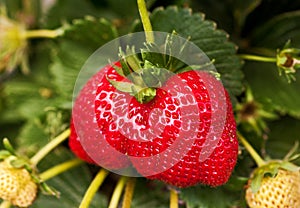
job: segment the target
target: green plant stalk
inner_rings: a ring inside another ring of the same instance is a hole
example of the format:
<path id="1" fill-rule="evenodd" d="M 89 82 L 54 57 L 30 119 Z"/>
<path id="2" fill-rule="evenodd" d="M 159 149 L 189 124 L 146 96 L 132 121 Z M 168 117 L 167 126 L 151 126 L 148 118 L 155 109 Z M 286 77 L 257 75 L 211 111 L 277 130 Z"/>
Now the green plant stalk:
<path id="1" fill-rule="evenodd" d="M 69 128 L 63 132 L 52 140 L 37 152 L 30 160 L 31 164 L 34 166 L 36 166 L 44 157 L 61 143 L 69 137 L 70 133 L 70 129 Z"/>
<path id="2" fill-rule="evenodd" d="M 66 162 L 62 163 L 51 168 L 45 171 L 39 175 L 40 179 L 43 181 L 45 181 L 50 179 L 60 174 L 83 163 L 83 161 L 79 159 L 76 158 Z"/>
<path id="3" fill-rule="evenodd" d="M 245 60 L 250 60 L 254 61 L 267 62 L 275 63 L 277 62 L 277 58 L 273 57 L 266 57 L 254 55 L 246 54 L 240 54 L 239 57 Z"/>
<path id="4" fill-rule="evenodd" d="M 107 170 L 103 169 L 101 169 L 97 174 L 90 185 L 85 194 L 83 198 L 79 207 L 80 208 L 88 208 L 95 194 L 99 188 L 102 184 L 109 172 Z"/>
<path id="5" fill-rule="evenodd" d="M 237 132 L 237 136 L 238 134 L 239 139 L 243 144 L 246 149 L 250 154 L 255 161 L 258 166 L 259 167 L 263 166 L 265 163 L 265 162 L 261 157 L 255 150 L 242 135 L 240 132 Z"/>
<path id="6" fill-rule="evenodd" d="M 126 185 L 123 201 L 122 208 L 130 208 L 131 206 L 132 199 L 134 191 L 136 180 L 136 178 L 129 178 L 126 184 Z"/>
<path id="7" fill-rule="evenodd" d="M 0 208 L 10 208 L 11 207 L 11 203 L 8 201 L 4 200 L 0 205 Z"/>
<path id="8" fill-rule="evenodd" d="M 154 43 L 154 37 L 151 23 L 149 17 L 145 1 L 143 0 L 137 0 L 138 8 L 142 23 L 145 33 L 147 43 Z"/>
<path id="9" fill-rule="evenodd" d="M 177 190 L 176 190 L 173 188 L 171 188 L 170 191 L 170 208 L 178 208 L 178 195 Z"/>
<path id="10" fill-rule="evenodd" d="M 118 182 L 112 195 L 108 208 L 117 208 L 119 203 L 120 199 L 122 193 L 127 180 L 128 180 L 128 177 L 122 176 L 120 180 Z"/>
<path id="11" fill-rule="evenodd" d="M 61 35 L 63 34 L 63 30 L 59 29 L 55 30 L 50 30 L 42 29 L 40 30 L 29 30 L 25 31 L 24 36 L 26 39 L 35 38 L 56 38 Z"/>

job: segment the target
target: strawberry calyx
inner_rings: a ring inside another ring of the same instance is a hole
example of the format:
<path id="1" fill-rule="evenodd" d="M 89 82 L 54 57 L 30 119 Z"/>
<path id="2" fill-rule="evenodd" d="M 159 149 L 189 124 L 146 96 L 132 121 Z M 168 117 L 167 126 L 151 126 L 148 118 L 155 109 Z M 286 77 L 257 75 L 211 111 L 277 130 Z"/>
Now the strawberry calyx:
<path id="1" fill-rule="evenodd" d="M 250 184 L 253 193 L 256 193 L 259 189 L 261 185 L 262 179 L 265 177 L 274 177 L 278 174 L 279 170 L 284 170 L 293 172 L 296 171 L 300 171 L 300 167 L 292 163 L 291 161 L 296 159 L 300 157 L 300 155 L 298 154 L 294 154 L 298 147 L 298 143 L 297 142 L 294 146 L 288 153 L 284 158 L 283 160 L 271 160 L 262 165 L 255 169 L 250 178 L 251 183 Z"/>
<path id="2" fill-rule="evenodd" d="M 164 84 L 169 78 L 175 74 L 193 70 L 204 70 L 213 63 L 209 62 L 202 65 L 198 64 L 190 66 L 179 59 L 191 51 L 191 46 L 188 45 L 188 39 L 179 38 L 175 30 L 172 34 L 168 34 L 164 40 L 160 43 L 153 42 L 149 43 L 144 42 L 144 47 L 137 50 L 134 46 L 127 46 L 124 52 L 121 48 L 119 53 L 120 59 L 120 65 L 113 65 L 117 73 L 124 78 L 122 81 L 116 81 L 107 77 L 107 79 L 114 87 L 120 91 L 128 93 L 136 98 L 139 103 L 146 103 L 152 100 L 156 95 L 156 89 L 164 85 Z"/>
<path id="3" fill-rule="evenodd" d="M 287 78 L 290 83 L 291 80 L 295 81 L 296 78 L 295 77 L 296 70 L 300 68 L 300 58 L 299 53 L 300 55 L 300 49 L 298 48 L 292 48 L 291 45 L 291 41 L 289 40 L 281 50 L 277 50 L 277 57 L 276 55 L 277 60 L 276 63 L 279 71 L 279 75 L 284 74 Z"/>
<path id="4" fill-rule="evenodd" d="M 259 189 L 261 185 L 262 179 L 265 177 L 276 177 L 280 169 L 286 170 L 289 171 L 299 171 L 300 169 L 299 167 L 292 163 L 288 161 L 278 160 L 274 160 L 270 161 L 266 164 L 262 166 L 257 168 L 253 173 L 250 179 L 251 181 L 250 185 L 253 192 L 254 193 L 256 193 Z"/>

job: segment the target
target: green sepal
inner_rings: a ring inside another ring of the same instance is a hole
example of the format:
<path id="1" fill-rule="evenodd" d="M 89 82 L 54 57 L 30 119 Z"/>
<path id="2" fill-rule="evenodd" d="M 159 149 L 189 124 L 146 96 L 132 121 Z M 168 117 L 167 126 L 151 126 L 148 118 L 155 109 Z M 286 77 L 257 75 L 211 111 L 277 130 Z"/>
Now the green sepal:
<path id="1" fill-rule="evenodd" d="M 51 187 L 44 182 L 40 182 L 39 187 L 43 194 L 47 195 L 56 196 L 58 199 L 60 196 L 60 192 L 55 189 L 52 187 Z"/>
<path id="2" fill-rule="evenodd" d="M 141 73 L 140 75 L 146 86 L 157 88 L 162 87 L 166 80 L 167 80 L 174 74 L 165 69 L 161 68 L 151 67 L 152 65 L 153 64 L 147 61 L 144 63 L 147 64 L 147 68 L 144 68 Z"/>
<path id="3" fill-rule="evenodd" d="M 255 176 L 251 179 L 251 183 L 250 186 L 253 193 L 256 193 L 259 189 L 261 185 L 262 180 L 264 176 L 264 174 L 260 173 L 256 174 L 258 175 L 253 175 Z"/>
<path id="4" fill-rule="evenodd" d="M 127 45 L 126 48 L 126 52 L 124 53 L 120 47 L 119 52 L 121 67 L 122 71 L 124 75 L 125 78 L 133 72 L 140 71 L 142 68 L 142 61 L 137 57 L 139 56 L 135 53 L 135 49 L 134 46 L 131 47 Z"/>
<path id="5" fill-rule="evenodd" d="M 19 169 L 22 168 L 27 167 L 29 166 L 28 161 L 22 158 L 17 158 L 15 159 L 10 161 L 10 165 L 15 168 Z"/>
<path id="6" fill-rule="evenodd" d="M 273 160 L 271 161 L 270 161 L 266 164 L 262 166 L 257 168 L 254 172 L 252 178 L 251 176 L 251 181 L 250 185 L 253 193 L 256 193 L 259 189 L 261 185 L 261 183 L 264 177 L 276 177 L 276 174 L 277 176 L 279 170 L 281 169 L 289 171 L 299 171 L 300 169 L 299 167 L 288 161 L 280 160 Z"/>
<path id="7" fill-rule="evenodd" d="M 290 171 L 294 171 L 293 172 L 295 171 L 299 171 L 300 169 L 299 167 L 292 163 L 287 161 L 285 161 L 281 163 L 280 168 Z"/>
<path id="8" fill-rule="evenodd" d="M 131 95 L 135 95 L 133 94 L 141 90 L 142 88 L 137 85 L 134 84 L 129 82 L 117 81 L 110 79 L 107 77 L 105 78 L 118 90 L 122 92 L 125 92 L 130 94 Z"/>
<path id="9" fill-rule="evenodd" d="M 141 49 L 141 56 L 144 63 L 143 67 L 146 68 L 148 67 L 146 61 L 149 63 L 151 63 L 153 67 L 157 67 L 159 68 L 166 67 L 166 54 L 162 54 L 162 53 L 156 44 L 150 43 L 152 44 L 149 43 L 145 44 L 145 46 L 146 48 Z"/>
<path id="10" fill-rule="evenodd" d="M 138 85 L 128 82 L 117 81 L 113 80 L 107 78 L 108 81 L 118 90 L 122 92 L 128 93 L 136 98 L 138 102 L 142 103 L 146 103 L 153 99 L 155 97 L 156 93 L 156 89 L 149 87 L 145 87 L 143 88 Z"/>
<path id="11" fill-rule="evenodd" d="M 125 77 L 125 76 L 123 72 L 122 67 L 118 66 L 114 65 L 116 64 L 110 63 L 110 66 L 112 66 L 120 76 Z"/>
<path id="12" fill-rule="evenodd" d="M 151 101 L 156 95 L 156 89 L 154 88 L 144 88 L 134 95 L 134 96 L 137 100 L 138 102 L 143 103 L 147 103 Z"/>
<path id="13" fill-rule="evenodd" d="M 126 53 L 128 56 L 125 57 L 126 60 L 129 66 L 132 70 L 136 72 L 141 70 L 142 68 L 142 62 L 135 53 L 135 49 L 134 47 L 130 48 L 131 47 L 127 46 Z"/>
<path id="14" fill-rule="evenodd" d="M 13 147 L 7 138 L 4 138 L 3 141 L 3 145 L 5 149 L 11 153 L 11 155 L 16 155 L 15 149 Z"/>
<path id="15" fill-rule="evenodd" d="M 5 159 L 10 156 L 11 156 L 11 152 L 7 150 L 0 150 L 0 161 Z"/>
<path id="16" fill-rule="evenodd" d="M 278 68 L 279 74 L 280 75 L 282 75 L 282 73 L 285 75 L 289 83 L 290 83 L 292 79 L 294 82 L 296 78 L 295 77 L 296 70 L 300 68 L 300 49 L 298 48 L 292 48 L 291 46 L 291 42 L 292 41 L 288 40 L 282 50 L 277 50 L 277 59 L 276 63 Z"/>
<path id="17" fill-rule="evenodd" d="M 122 73 L 124 76 L 125 77 L 126 77 L 132 73 L 132 72 L 125 58 L 122 58 L 120 61 L 121 65 L 121 69 Z M 120 72 L 119 74 L 121 75 Z"/>

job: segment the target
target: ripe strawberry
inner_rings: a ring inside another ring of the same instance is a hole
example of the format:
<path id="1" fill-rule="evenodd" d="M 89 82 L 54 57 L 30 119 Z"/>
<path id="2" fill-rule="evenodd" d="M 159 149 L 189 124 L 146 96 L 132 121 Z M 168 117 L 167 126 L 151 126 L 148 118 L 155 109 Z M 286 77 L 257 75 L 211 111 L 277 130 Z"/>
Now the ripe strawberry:
<path id="1" fill-rule="evenodd" d="M 33 180 L 30 174 L 27 170 L 22 168 L 20 169 L 15 168 L 10 165 L 7 161 L 4 161 L 0 163 L 0 198 L 1 198 L 8 201 L 12 204 L 19 207 L 27 207 L 32 204 L 36 197 L 37 191 L 37 186 L 35 182 Z"/>
<path id="2" fill-rule="evenodd" d="M 76 132 L 73 121 L 71 118 L 70 128 L 71 130 L 69 141 L 69 146 L 72 151 L 76 156 L 89 163 L 95 163 L 89 156 L 85 151 L 82 146 L 80 142 L 80 140 L 76 133 Z"/>
<path id="3" fill-rule="evenodd" d="M 272 207 L 278 207 L 293 208 L 300 207 L 300 174 L 299 170 L 297 171 L 292 171 L 280 169 L 275 177 L 268 176 L 263 178 L 260 186 L 258 192 L 253 192 L 253 191 L 250 185 L 246 191 L 246 200 L 250 208 L 267 207 L 265 208 Z M 248 182 L 251 183 L 251 180 Z"/>
<path id="4" fill-rule="evenodd" d="M 191 71 L 179 74 L 180 79 L 186 84 L 184 85 L 178 84 L 178 77 L 175 76 L 169 79 L 165 85 L 164 89 L 157 89 L 155 98 L 149 102 L 141 104 L 135 99 L 127 93 L 118 91 L 104 78 L 98 88 L 95 105 L 97 121 L 102 133 L 109 140 L 111 145 L 118 149 L 122 149 L 128 156 L 132 156 L 131 161 L 140 174 L 151 179 L 157 179 L 179 187 L 185 187 L 201 183 L 213 186 L 223 185 L 227 181 L 236 163 L 238 148 L 238 143 L 236 137 L 236 127 L 228 94 L 226 93 L 226 103 L 227 109 L 221 109 L 222 104 L 218 103 L 214 104 L 214 110 L 218 112 L 225 111 L 225 118 L 216 118 L 212 121 L 212 105 L 209 96 L 219 96 L 224 90 L 223 86 L 211 75 L 206 72 L 197 73 Z M 220 135 L 220 140 L 216 144 L 213 140 L 205 143 L 212 122 L 221 121 L 221 119 L 224 119 L 224 129 Z M 204 145 L 209 147 L 215 145 L 217 146 L 206 160 L 199 161 L 201 150 L 205 149 Z M 184 143 L 180 141 L 176 146 L 175 141 L 180 133 L 183 140 L 187 138 L 191 141 L 189 149 L 185 150 Z M 110 79 L 121 80 L 121 78 L 112 67 L 106 74 Z M 182 121 L 184 116 L 187 117 L 185 121 L 190 121 L 194 120 L 195 125 L 199 124 L 201 126 L 189 126 L 193 129 L 185 130 L 186 126 Z M 193 100 L 191 93 L 184 89 L 185 85 L 189 86 L 196 100 Z M 172 152 L 166 150 L 174 144 L 178 149 Z M 182 115 L 188 112 L 193 112 L 198 113 L 195 115 Z M 183 112 L 181 112 L 184 105 L 191 105 Z M 213 94 L 209 95 L 207 87 L 213 90 Z M 158 155 L 158 156 L 152 160 L 146 159 Z M 189 138 L 189 135 L 194 135 L 196 138 Z M 194 111 L 197 106 L 200 112 Z"/>
<path id="5" fill-rule="evenodd" d="M 111 151 L 111 147 L 105 142 L 99 129 L 95 117 L 94 108 L 94 104 L 96 95 L 96 91 L 99 83 L 101 83 L 102 74 L 110 67 L 105 67 L 97 74 L 96 74 L 91 78 L 88 81 L 81 90 L 74 104 L 72 114 L 71 128 L 71 132 L 69 141 L 69 145 L 74 154 L 80 158 L 90 163 L 94 163 L 101 164 L 104 168 L 111 169 L 117 169 L 125 167 L 129 165 L 129 161 L 124 156 L 125 152 L 118 148 L 117 149 L 122 153 Z M 120 142 L 116 138 L 115 143 Z"/>
<path id="6" fill-rule="evenodd" d="M 90 79 L 78 96 L 73 109 L 73 120 L 76 121 L 75 129 L 73 123 L 71 127 L 72 133 L 70 139 L 70 144 L 74 152 L 83 159 L 91 161 L 85 154 L 86 150 L 94 161 L 102 166 L 110 168 L 121 168 L 128 165 L 128 161 L 124 160 L 124 155 L 129 156 L 131 162 L 140 174 L 151 179 L 157 179 L 179 187 L 185 187 L 201 183 L 213 186 L 222 185 L 227 181 L 236 163 L 238 148 L 238 143 L 236 137 L 236 127 L 228 94 L 219 81 L 207 72 L 197 72 L 191 71 L 182 73 L 170 78 L 163 87 L 156 89 L 155 96 L 150 102 L 140 103 L 128 93 L 117 90 L 114 83 L 118 82 L 129 83 L 130 81 L 119 75 L 113 67 L 108 66 Z M 87 149 L 83 150 L 79 144 L 75 133 L 79 128 L 81 138 L 85 138 L 79 142 L 84 142 Z M 211 136 L 210 125 L 220 123 L 221 128 L 216 124 L 211 132 L 221 130 L 220 134 Z M 225 91 L 224 99 L 211 100 L 210 96 L 220 98 Z M 213 116 L 212 108 L 218 117 Z M 123 156 L 119 158 L 116 152 Z M 154 158 L 152 161 L 147 158 Z M 107 147 L 107 142 L 111 147 Z"/>

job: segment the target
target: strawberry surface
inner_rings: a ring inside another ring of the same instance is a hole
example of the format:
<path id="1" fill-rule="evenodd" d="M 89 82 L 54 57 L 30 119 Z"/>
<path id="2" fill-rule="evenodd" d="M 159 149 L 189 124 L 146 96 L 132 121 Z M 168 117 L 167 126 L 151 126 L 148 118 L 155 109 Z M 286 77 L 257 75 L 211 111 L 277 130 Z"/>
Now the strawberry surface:
<path id="1" fill-rule="evenodd" d="M 128 165 L 127 155 L 132 164 L 141 175 L 151 179 L 157 179 L 179 187 L 186 187 L 200 183 L 215 186 L 224 184 L 228 179 L 236 163 L 238 148 L 238 143 L 236 137 L 236 128 L 229 96 L 219 80 L 207 72 L 201 72 L 189 71 L 172 76 L 162 87 L 156 89 L 156 97 L 147 103 L 140 103 L 129 93 L 118 91 L 108 80 L 130 82 L 125 78 L 119 75 L 113 67 L 106 67 L 104 72 L 95 75 L 82 90 L 74 106 L 73 117 L 79 125 L 81 134 L 84 138 L 85 150 L 79 154 L 85 161 L 91 159 L 85 157 L 84 152 L 88 152 L 95 162 L 102 166 L 122 163 Z M 106 155 L 109 162 L 99 159 L 99 155 Z M 120 169 L 123 165 L 115 165 Z M 87 107 L 87 103 L 93 104 Z M 118 157 L 118 153 L 124 156 Z M 82 119 L 78 123 L 77 119 Z M 77 116 L 74 117 L 74 111 Z"/>
<path id="2" fill-rule="evenodd" d="M 78 137 L 74 126 L 73 119 L 71 119 L 70 127 L 71 131 L 69 141 L 69 146 L 72 151 L 76 156 L 89 163 L 95 163 L 89 156 L 85 151 L 80 142 L 80 138 Z"/>
<path id="3" fill-rule="evenodd" d="M 110 146 L 103 137 L 101 132 L 96 121 L 94 109 L 96 96 L 96 92 L 99 84 L 103 78 L 103 75 L 105 75 L 107 70 L 111 68 L 110 66 L 105 67 L 88 80 L 87 82 L 80 91 L 73 106 L 72 113 L 71 129 L 71 133 L 69 141 L 69 145 L 72 151 L 80 158 L 88 162 L 92 163 L 101 164 L 104 168 L 111 169 L 117 169 L 125 167 L 129 165 L 129 161 L 124 155 L 125 151 L 117 148 L 120 152 L 114 152 Z M 115 143 L 122 143 L 122 141 L 118 138 L 116 138 Z"/>

